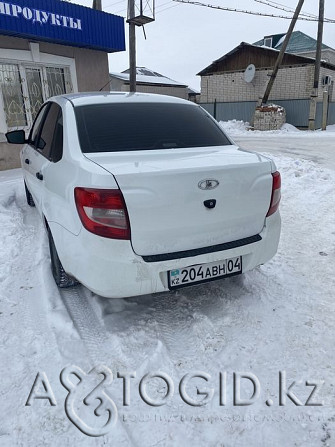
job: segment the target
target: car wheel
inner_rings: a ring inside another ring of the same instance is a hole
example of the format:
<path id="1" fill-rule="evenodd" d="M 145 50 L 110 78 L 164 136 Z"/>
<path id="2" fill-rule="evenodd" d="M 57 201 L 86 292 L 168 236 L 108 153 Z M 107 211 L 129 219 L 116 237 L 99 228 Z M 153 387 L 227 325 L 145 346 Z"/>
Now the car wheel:
<path id="1" fill-rule="evenodd" d="M 30 207 L 35 207 L 35 204 L 32 196 L 27 187 L 25 182 L 24 182 L 26 197 L 27 202 Z"/>
<path id="2" fill-rule="evenodd" d="M 50 252 L 51 264 L 52 273 L 55 281 L 58 287 L 62 288 L 66 288 L 74 286 L 80 283 L 79 282 L 67 274 L 64 269 L 59 258 L 52 235 L 50 229 L 48 229 L 48 235 Z"/>

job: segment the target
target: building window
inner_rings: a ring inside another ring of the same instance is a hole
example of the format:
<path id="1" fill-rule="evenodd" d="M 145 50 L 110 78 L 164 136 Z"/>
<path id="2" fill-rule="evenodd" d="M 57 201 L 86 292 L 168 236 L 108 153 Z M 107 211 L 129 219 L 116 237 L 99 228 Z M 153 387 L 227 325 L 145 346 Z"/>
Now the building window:
<path id="1" fill-rule="evenodd" d="M 7 125 L 9 128 L 26 127 L 27 123 L 26 113 L 22 89 L 22 84 L 18 65 L 6 64 L 0 64 L 0 83 L 3 101 L 3 105 L 6 117 Z"/>
<path id="2" fill-rule="evenodd" d="M 49 89 L 48 96 L 49 97 L 63 94 L 72 90 L 70 79 L 70 74 L 68 69 L 56 67 L 46 67 L 46 73 L 48 89 Z"/>
<path id="3" fill-rule="evenodd" d="M 272 37 L 266 37 L 268 38 L 264 38 L 264 46 L 272 48 L 272 43 L 273 41 Z"/>
<path id="4" fill-rule="evenodd" d="M 73 91 L 69 67 L 63 67 L 43 66 L 27 64 L 6 64 L 0 62 L 0 84 L 7 126 L 9 130 L 20 128 L 29 130 L 41 106 L 46 100 L 52 96 L 68 93 Z"/>
<path id="5" fill-rule="evenodd" d="M 44 101 L 43 92 L 43 84 L 42 79 L 41 72 L 39 68 L 32 67 L 28 67 L 25 69 L 26 75 L 26 84 L 27 86 L 30 105 L 30 111 L 32 122 L 36 117 L 38 112 Z"/>

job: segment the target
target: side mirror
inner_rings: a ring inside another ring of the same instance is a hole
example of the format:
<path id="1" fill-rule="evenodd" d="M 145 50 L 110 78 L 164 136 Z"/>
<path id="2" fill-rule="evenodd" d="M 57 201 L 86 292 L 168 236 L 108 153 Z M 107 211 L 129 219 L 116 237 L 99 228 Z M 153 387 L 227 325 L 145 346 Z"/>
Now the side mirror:
<path id="1" fill-rule="evenodd" d="M 25 134 L 24 130 L 14 130 L 16 131 L 7 132 L 5 135 L 7 139 L 8 143 L 15 144 L 24 144 L 26 141 Z"/>

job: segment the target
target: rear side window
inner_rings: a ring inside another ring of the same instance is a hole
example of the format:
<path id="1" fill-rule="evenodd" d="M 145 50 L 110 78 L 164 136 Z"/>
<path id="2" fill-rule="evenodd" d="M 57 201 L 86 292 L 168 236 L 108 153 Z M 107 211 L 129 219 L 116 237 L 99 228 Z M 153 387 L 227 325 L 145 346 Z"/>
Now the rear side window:
<path id="1" fill-rule="evenodd" d="M 114 103 L 112 104 L 99 104 L 75 107 L 75 112 L 81 149 L 83 153 L 98 152 L 109 152 L 181 148 L 230 145 L 230 141 L 212 119 L 199 107 L 186 104 L 151 103 L 134 103 L 122 104 Z"/>

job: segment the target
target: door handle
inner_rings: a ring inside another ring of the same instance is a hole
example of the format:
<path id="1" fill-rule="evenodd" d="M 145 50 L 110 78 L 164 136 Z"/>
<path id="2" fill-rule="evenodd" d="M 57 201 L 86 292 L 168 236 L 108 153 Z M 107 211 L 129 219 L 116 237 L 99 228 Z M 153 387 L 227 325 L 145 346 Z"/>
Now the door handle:
<path id="1" fill-rule="evenodd" d="M 42 182 L 43 179 L 43 175 L 39 172 L 37 172 L 36 175 L 37 179 L 41 180 Z"/>
<path id="2" fill-rule="evenodd" d="M 30 160 L 27 158 L 26 157 L 25 162 L 26 164 L 30 164 Z"/>

